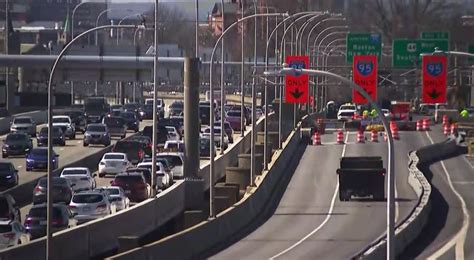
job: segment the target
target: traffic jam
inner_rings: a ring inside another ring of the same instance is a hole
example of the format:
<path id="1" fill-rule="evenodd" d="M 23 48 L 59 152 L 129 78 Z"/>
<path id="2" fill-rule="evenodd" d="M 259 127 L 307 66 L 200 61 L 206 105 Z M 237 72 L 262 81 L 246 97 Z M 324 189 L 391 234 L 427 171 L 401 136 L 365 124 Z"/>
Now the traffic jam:
<path id="1" fill-rule="evenodd" d="M 157 129 L 156 186 L 151 188 L 152 160 L 152 133 L 153 99 L 145 99 L 143 104 L 133 103 L 123 105 L 110 105 L 102 98 L 93 97 L 86 100 L 85 105 L 75 105 L 71 108 L 54 110 L 52 135 L 53 149 L 52 167 L 59 170 L 62 150 L 69 149 L 67 141 L 72 140 L 82 143 L 83 148 L 98 148 L 103 149 L 112 146 L 110 152 L 104 153 L 94 170 L 84 166 L 62 168 L 60 174 L 52 179 L 53 216 L 52 223 L 55 232 L 110 215 L 126 209 L 151 197 L 152 189 L 159 193 L 168 188 L 177 180 L 184 179 L 183 165 L 184 161 L 184 102 L 174 101 L 166 107 L 163 99 L 157 99 L 157 112 L 158 122 Z M 45 172 L 48 165 L 47 158 L 48 130 L 47 126 L 37 124 L 31 117 L 21 116 L 13 118 L 9 132 L 3 139 L 2 154 L 3 159 L 0 163 L 0 184 L 2 192 L 18 185 L 21 177 L 18 168 L 22 168 L 27 172 Z M 16 205 L 15 198 L 8 194 L 0 195 L 0 247 L 11 247 L 46 235 L 47 216 L 47 177 L 40 177 L 32 192 L 32 204 L 22 219 L 21 209 Z M 234 129 L 241 132 L 241 106 L 228 105 L 222 106 L 216 101 L 212 102 L 215 108 L 214 143 L 211 144 L 209 120 L 210 100 L 199 102 L 201 129 L 199 144 L 201 160 L 208 160 L 210 156 L 210 146 L 214 145 L 214 151 L 228 148 L 234 141 Z M 244 124 L 249 125 L 252 119 L 250 107 L 244 106 Z M 224 130 L 221 129 L 220 108 L 225 109 Z M 14 164 L 10 159 L 25 158 L 22 165 Z M 257 113 L 258 118 L 263 115 L 263 108 L 259 107 Z M 225 138 L 222 144 L 220 138 L 221 132 Z"/>

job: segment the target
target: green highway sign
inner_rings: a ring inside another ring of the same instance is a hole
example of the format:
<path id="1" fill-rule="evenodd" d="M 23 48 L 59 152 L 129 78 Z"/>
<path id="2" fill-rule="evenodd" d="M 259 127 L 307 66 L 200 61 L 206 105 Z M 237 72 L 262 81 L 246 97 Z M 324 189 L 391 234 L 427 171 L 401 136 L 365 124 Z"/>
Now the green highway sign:
<path id="1" fill-rule="evenodd" d="M 381 33 L 347 33 L 347 43 L 346 60 L 349 64 L 353 62 L 353 56 L 362 55 L 377 55 L 379 63 L 381 59 L 382 41 L 382 37 Z"/>
<path id="2" fill-rule="evenodd" d="M 442 39 L 449 40 L 450 37 L 449 32 L 422 32 L 420 38 L 423 39 L 430 40 L 438 39 Z"/>
<path id="3" fill-rule="evenodd" d="M 470 44 L 468 47 L 468 52 L 474 54 L 474 44 Z M 469 58 L 468 60 L 470 64 L 474 65 L 474 58 Z"/>
<path id="4" fill-rule="evenodd" d="M 449 50 L 449 41 L 445 39 L 430 40 L 420 39 L 394 39 L 392 46 L 392 63 L 393 67 L 415 67 L 415 65 L 419 65 L 421 62 L 420 53 L 432 53 L 437 46 L 440 50 L 447 51 Z"/>

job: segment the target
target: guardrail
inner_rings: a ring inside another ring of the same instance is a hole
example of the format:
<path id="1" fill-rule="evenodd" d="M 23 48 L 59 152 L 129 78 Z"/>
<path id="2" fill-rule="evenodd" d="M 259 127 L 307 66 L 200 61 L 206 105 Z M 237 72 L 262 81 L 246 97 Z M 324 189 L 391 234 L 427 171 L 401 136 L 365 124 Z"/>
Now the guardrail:
<path id="1" fill-rule="evenodd" d="M 170 220 L 180 215 L 185 209 L 185 183 L 181 181 L 169 188 L 155 199 L 151 199 L 125 211 L 70 229 L 54 234 L 53 242 L 57 259 L 83 259 L 101 256 L 118 248 L 118 237 L 131 235 L 141 237 L 157 229 Z M 4 260 L 13 259 L 44 259 L 45 253 L 45 237 L 24 245 L 0 251 L 0 259 Z M 250 148 L 250 131 L 248 131 L 242 139 L 231 145 L 224 155 L 216 157 L 216 169 L 236 163 L 239 158 L 235 155 Z M 37 183 L 37 179 L 5 191 L 19 198 L 18 204 L 22 206 L 29 204 L 32 200 L 31 192 Z M 95 168 L 102 155 L 111 150 L 112 145 L 102 150 L 63 167 L 71 167 L 78 166 Z M 201 168 L 199 175 L 207 179 L 207 188 L 209 187 L 208 174 L 209 163 Z M 225 175 L 225 171 L 216 171 L 217 180 Z M 259 130 L 263 125 L 263 118 L 256 122 Z M 62 169 L 58 169 L 53 173 L 58 175 Z"/>
<path id="2" fill-rule="evenodd" d="M 405 249 L 409 245 L 420 235 L 428 220 L 431 210 L 431 185 L 423 173 L 420 168 L 450 157 L 456 156 L 461 152 L 454 139 L 448 141 L 424 147 L 415 152 L 409 152 L 409 171 L 408 182 L 418 196 L 418 200 L 417 204 L 410 214 L 396 227 L 395 234 L 395 251 L 396 255 L 401 254 Z M 386 235 L 385 233 L 372 243 L 352 257 L 352 259 L 386 259 Z"/>
<path id="3" fill-rule="evenodd" d="M 255 219 L 265 214 L 269 209 L 269 205 L 275 192 L 275 186 L 279 185 L 285 174 L 286 167 L 291 159 L 293 154 L 299 145 L 301 138 L 300 134 L 301 122 L 298 126 L 289 136 L 283 145 L 283 149 L 274 154 L 272 160 L 269 170 L 264 172 L 256 182 L 256 187 L 252 188 L 242 199 L 231 207 L 217 215 L 215 219 L 205 221 L 183 231 L 165 238 L 154 243 L 137 248 L 114 256 L 106 259 L 153 259 L 157 258 L 170 259 L 199 259 L 204 257 L 205 252 L 217 246 L 221 243 L 231 238 L 239 232 L 244 229 Z"/>

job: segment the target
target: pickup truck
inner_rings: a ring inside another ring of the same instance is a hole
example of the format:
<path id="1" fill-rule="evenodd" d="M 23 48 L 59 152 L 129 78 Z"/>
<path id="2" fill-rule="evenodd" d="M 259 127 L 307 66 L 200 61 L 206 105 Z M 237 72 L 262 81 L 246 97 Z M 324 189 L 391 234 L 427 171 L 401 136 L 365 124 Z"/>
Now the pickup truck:
<path id="1" fill-rule="evenodd" d="M 372 157 L 342 157 L 340 161 L 340 167 L 337 171 L 339 182 L 339 195 L 340 201 L 349 201 L 352 196 L 366 197 L 371 195 L 374 200 L 379 201 L 384 200 L 385 186 L 385 175 L 386 171 L 383 167 L 383 161 L 381 157 L 374 156 Z"/>

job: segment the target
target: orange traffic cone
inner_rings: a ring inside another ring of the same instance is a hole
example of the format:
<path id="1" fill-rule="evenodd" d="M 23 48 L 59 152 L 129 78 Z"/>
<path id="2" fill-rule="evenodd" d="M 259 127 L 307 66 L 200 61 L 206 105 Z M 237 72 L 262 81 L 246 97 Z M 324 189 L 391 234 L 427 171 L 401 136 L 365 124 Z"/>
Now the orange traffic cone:
<path id="1" fill-rule="evenodd" d="M 357 142 L 360 143 L 365 143 L 365 138 L 364 131 L 360 130 L 357 135 Z"/>
<path id="2" fill-rule="evenodd" d="M 337 144 L 344 144 L 344 135 L 342 130 L 340 128 L 337 132 L 337 135 L 336 140 Z"/>
<path id="3" fill-rule="evenodd" d="M 450 135 L 451 131 L 451 126 L 448 124 L 443 124 L 443 134 L 446 136 Z"/>
<path id="4" fill-rule="evenodd" d="M 316 131 L 313 136 L 313 145 L 321 145 L 321 137 L 319 132 L 317 131 Z"/>
<path id="5" fill-rule="evenodd" d="M 429 131 L 430 129 L 430 124 L 429 119 L 423 119 L 423 130 L 425 131 Z"/>
<path id="6" fill-rule="evenodd" d="M 423 120 L 417 120 L 416 125 L 416 131 L 422 131 L 423 130 L 422 121 Z"/>
<path id="7" fill-rule="evenodd" d="M 371 142 L 378 142 L 378 134 L 376 130 L 372 130 L 371 133 Z"/>
<path id="8" fill-rule="evenodd" d="M 451 135 L 453 135 L 457 134 L 457 127 L 458 129 L 457 124 L 453 123 L 451 126 Z"/>

